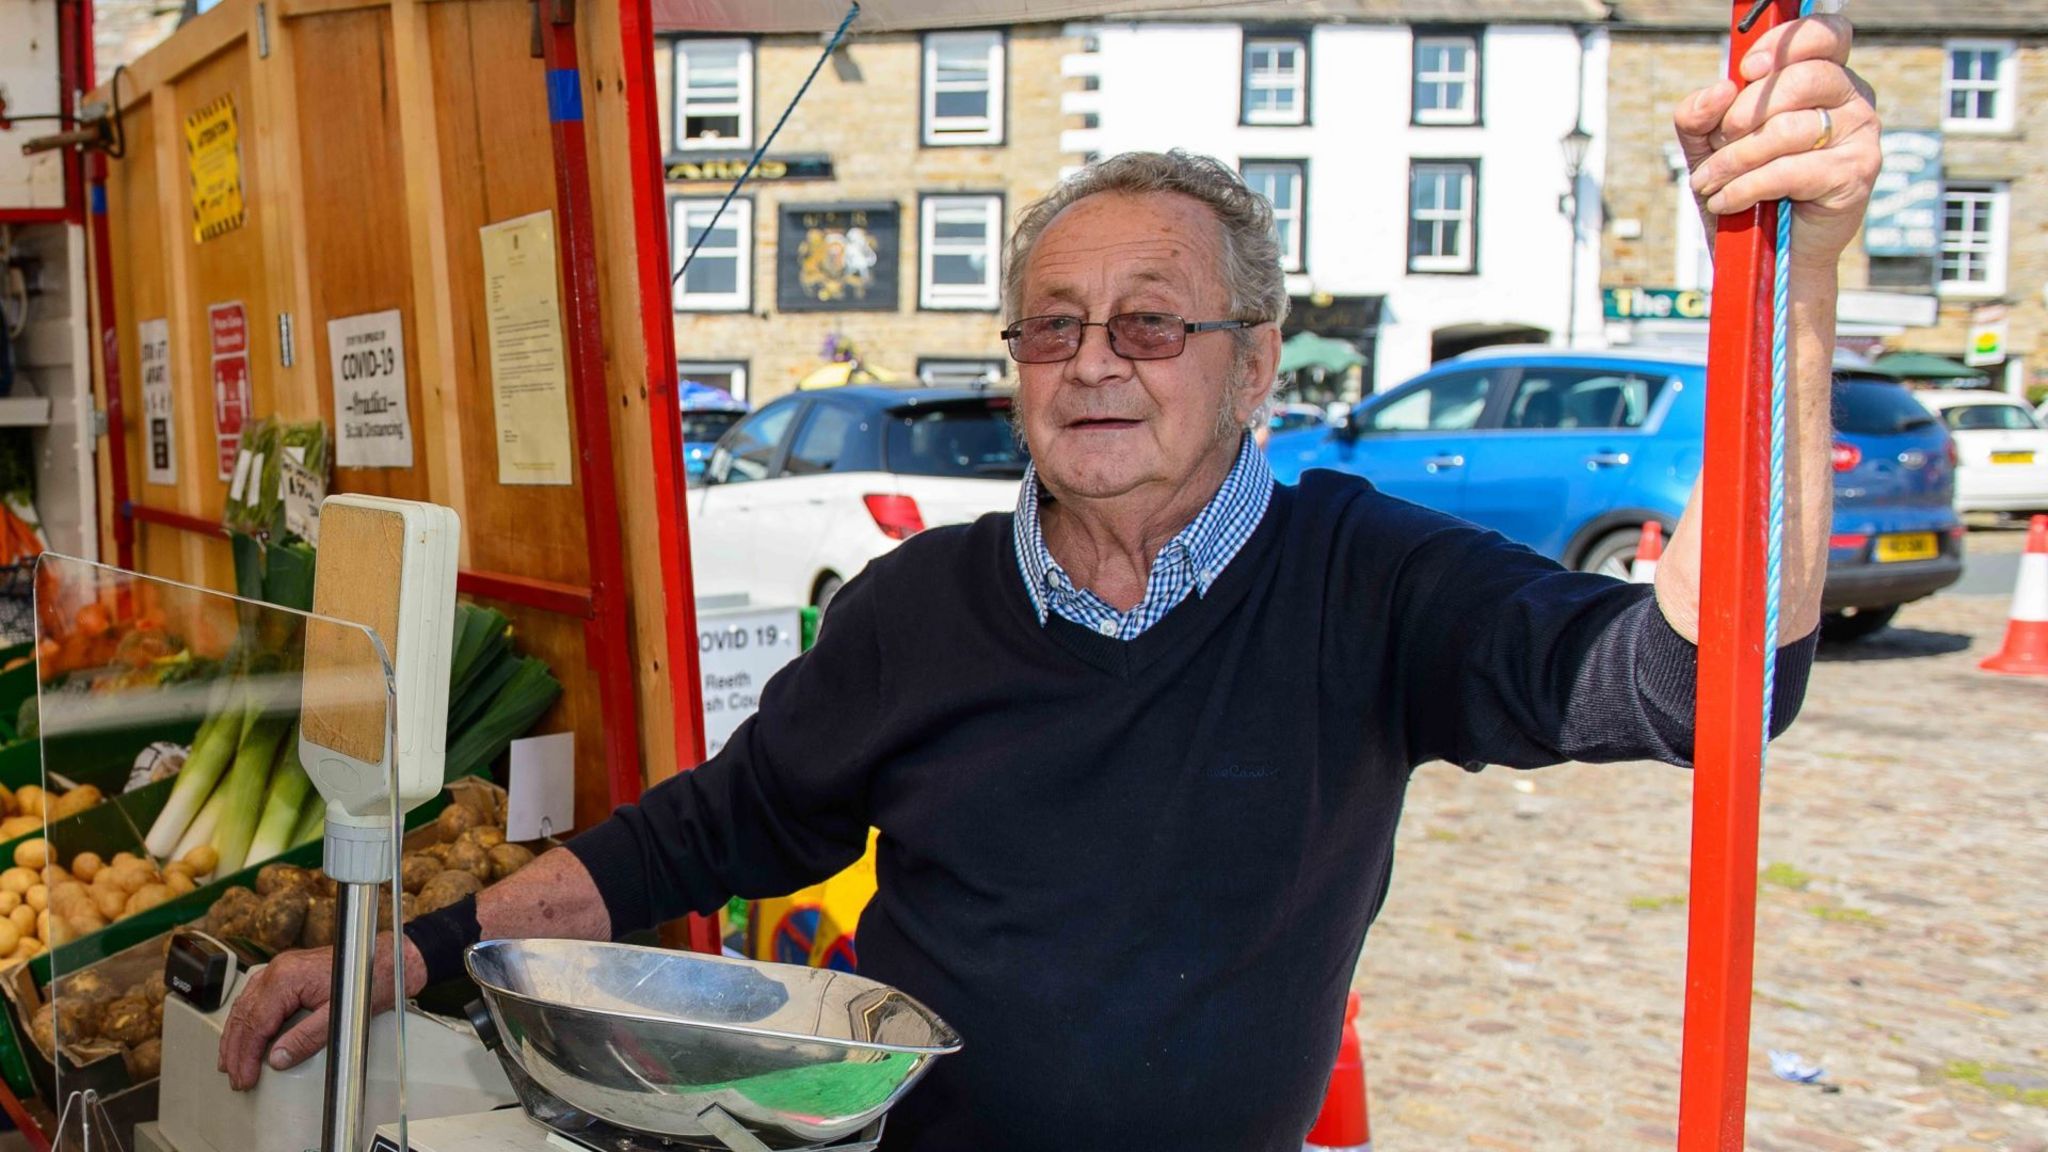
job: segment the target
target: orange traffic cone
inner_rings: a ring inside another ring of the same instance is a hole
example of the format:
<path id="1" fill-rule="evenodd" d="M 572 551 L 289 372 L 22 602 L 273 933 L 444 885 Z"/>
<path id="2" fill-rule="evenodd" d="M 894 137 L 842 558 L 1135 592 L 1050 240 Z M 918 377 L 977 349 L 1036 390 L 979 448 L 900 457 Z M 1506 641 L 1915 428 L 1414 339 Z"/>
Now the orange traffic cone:
<path id="1" fill-rule="evenodd" d="M 1631 567 L 1630 583 L 1653 583 L 1658 562 L 1661 557 L 1664 545 L 1661 524 L 1656 521 L 1646 521 L 1642 528 L 1636 555 Z"/>
<path id="2" fill-rule="evenodd" d="M 2007 674 L 2048 675 L 2048 515 L 2034 515 L 2031 520 L 2026 549 L 2022 556 L 2004 644 L 2001 650 L 1979 664 L 1982 669 Z"/>
<path id="3" fill-rule="evenodd" d="M 1339 1051 L 1322 1108 L 1304 1146 L 1304 1152 L 1371 1152 L 1366 1086 L 1360 1041 L 1354 1022 L 1361 1003 L 1358 994 L 1352 991 L 1348 996 Z"/>

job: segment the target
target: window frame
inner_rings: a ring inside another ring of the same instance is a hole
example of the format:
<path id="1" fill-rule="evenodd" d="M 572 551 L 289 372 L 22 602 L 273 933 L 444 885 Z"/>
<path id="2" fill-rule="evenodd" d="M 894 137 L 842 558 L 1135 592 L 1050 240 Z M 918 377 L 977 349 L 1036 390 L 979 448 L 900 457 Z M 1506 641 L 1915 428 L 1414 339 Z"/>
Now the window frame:
<path id="1" fill-rule="evenodd" d="M 703 372 L 712 374 L 725 373 L 739 385 L 737 389 L 730 388 L 726 390 L 738 401 L 748 404 L 747 395 L 750 385 L 751 361 L 744 359 L 685 359 L 679 357 L 676 362 L 676 377 L 678 382 Z"/>
<path id="2" fill-rule="evenodd" d="M 1957 38 L 1944 41 L 1941 93 L 1942 127 L 1944 132 L 1963 134 L 2008 133 L 2015 129 L 2015 107 L 2018 96 L 2018 46 L 2014 40 Z M 1953 71 L 1957 51 L 1998 52 L 1999 58 L 1996 77 L 1989 82 L 1973 80 L 1960 84 Z M 1950 114 L 1953 94 L 1959 90 L 1991 92 L 1996 97 L 1994 115 L 1990 117 L 1955 117 Z"/>
<path id="3" fill-rule="evenodd" d="M 738 210 L 741 217 L 738 228 L 742 248 L 738 255 L 739 289 L 735 293 L 722 294 L 705 301 L 690 299 L 686 279 L 675 279 L 672 291 L 672 310 L 677 313 L 745 313 L 753 311 L 754 291 L 753 265 L 756 249 L 754 202 L 751 196 L 735 196 L 725 209 L 728 214 Z M 692 205 L 716 207 L 721 197 L 676 194 L 669 197 L 670 223 L 671 274 L 673 278 L 689 251 L 683 213 Z"/>
<path id="4" fill-rule="evenodd" d="M 1295 231 L 1295 249 L 1290 263 L 1289 253 L 1283 249 L 1281 266 L 1284 273 L 1305 273 L 1308 244 L 1308 177 L 1309 161 L 1305 158 L 1261 157 L 1242 157 L 1239 164 L 1240 177 L 1245 178 L 1249 170 L 1260 167 L 1292 169 L 1296 183 L 1295 207 L 1291 210 Z"/>
<path id="5" fill-rule="evenodd" d="M 1311 101 L 1313 57 L 1311 49 L 1312 30 L 1296 27 L 1250 27 L 1242 29 L 1239 58 L 1240 86 L 1239 125 L 1253 127 L 1307 126 L 1311 124 Z M 1299 64 L 1297 80 L 1294 89 L 1297 95 L 1295 112 L 1278 116 L 1265 113 L 1255 113 L 1252 107 L 1252 53 L 1257 47 L 1281 44 L 1292 46 L 1298 53 Z"/>
<path id="6" fill-rule="evenodd" d="M 1411 73 L 1410 80 L 1411 126 L 1428 127 L 1482 127 L 1484 123 L 1483 108 L 1485 66 L 1484 57 L 1485 29 L 1458 25 L 1419 25 L 1413 28 L 1411 36 Z M 1426 43 L 1452 41 L 1462 41 L 1469 47 L 1471 64 L 1467 85 L 1469 96 L 1469 112 L 1448 112 L 1436 109 L 1425 110 L 1420 99 L 1423 80 L 1421 57 Z"/>
<path id="7" fill-rule="evenodd" d="M 963 192 L 918 193 L 917 247 L 918 311 L 945 312 L 996 312 L 1000 311 L 1003 285 L 1003 237 L 1007 214 L 1006 195 L 1001 192 Z M 993 213 L 988 234 L 990 281 L 985 295 L 961 302 L 948 302 L 942 297 L 935 303 L 932 294 L 935 288 L 929 261 L 935 254 L 931 228 L 935 222 L 936 201 L 982 201 L 990 204 Z"/>
<path id="8" fill-rule="evenodd" d="M 915 374 L 921 384 L 927 387 L 1000 387 L 1009 372 L 1008 361 L 1002 358 L 965 355 L 920 355 L 916 360 Z M 984 376 L 992 375 L 993 379 L 980 383 L 955 384 L 935 381 L 928 374 L 939 365 L 962 369 L 972 367 L 984 369 Z"/>
<path id="9" fill-rule="evenodd" d="M 1007 32 L 1002 29 L 950 29 L 923 33 L 920 39 L 920 76 L 919 129 L 920 146 L 929 148 L 947 147 L 1001 146 L 1006 143 L 1010 102 L 1007 98 L 1009 57 Z M 989 105 L 985 127 L 977 129 L 946 129 L 936 113 L 936 98 L 939 92 L 936 70 L 936 41 L 988 39 L 989 84 L 988 89 Z"/>
<path id="10" fill-rule="evenodd" d="M 707 152 L 746 151 L 754 148 L 757 102 L 756 65 L 758 42 L 754 37 L 714 36 L 680 36 L 671 39 L 671 122 L 668 144 L 671 155 Z M 693 140 L 685 136 L 687 92 L 684 76 L 687 45 L 734 44 L 742 48 L 740 63 L 740 90 L 737 104 L 740 132 L 732 139 Z"/>
<path id="11" fill-rule="evenodd" d="M 1941 215 L 1941 247 L 1936 257 L 1935 286 L 1937 296 L 1952 298 L 1996 298 L 2005 295 L 2009 270 L 2010 228 L 2010 183 L 2001 181 L 1953 181 L 1943 188 Z M 1952 250 L 1947 222 L 1949 201 L 1959 195 L 1984 198 L 1989 204 L 1989 239 L 1983 251 L 1969 250 L 1984 259 L 1987 275 L 1983 281 L 1948 279 L 1947 260 Z"/>
<path id="12" fill-rule="evenodd" d="M 1481 163 L 1478 157 L 1411 157 L 1408 184 L 1407 210 L 1404 219 L 1404 251 L 1406 255 L 1406 269 L 1409 274 L 1477 276 L 1480 271 L 1480 191 Z M 1469 253 L 1460 267 L 1439 256 L 1417 256 L 1413 242 L 1412 229 L 1416 219 L 1416 192 L 1418 171 L 1426 167 L 1459 167 L 1465 170 L 1467 185 L 1465 221 L 1469 232 Z"/>

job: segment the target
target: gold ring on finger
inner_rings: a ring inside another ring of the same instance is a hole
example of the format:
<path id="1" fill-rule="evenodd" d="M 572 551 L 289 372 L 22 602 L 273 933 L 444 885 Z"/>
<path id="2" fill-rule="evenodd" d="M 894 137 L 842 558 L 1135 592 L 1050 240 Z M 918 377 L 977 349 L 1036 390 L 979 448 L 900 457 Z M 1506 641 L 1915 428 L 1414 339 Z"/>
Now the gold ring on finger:
<path id="1" fill-rule="evenodd" d="M 1832 141 L 1833 131 L 1832 119 L 1830 114 L 1825 108 L 1815 110 L 1819 113 L 1821 121 L 1820 129 L 1809 150 L 1814 151 L 1828 147 Z"/>

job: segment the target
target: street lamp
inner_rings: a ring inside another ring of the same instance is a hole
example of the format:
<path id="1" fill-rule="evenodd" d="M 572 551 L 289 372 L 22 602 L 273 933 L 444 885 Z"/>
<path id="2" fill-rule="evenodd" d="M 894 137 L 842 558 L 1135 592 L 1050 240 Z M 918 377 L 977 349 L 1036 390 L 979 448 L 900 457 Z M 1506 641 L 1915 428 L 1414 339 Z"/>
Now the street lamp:
<path id="1" fill-rule="evenodd" d="M 1574 347 L 1576 342 L 1577 291 L 1579 267 L 1579 223 L 1578 182 L 1593 138 L 1580 124 L 1576 123 L 1560 140 L 1567 179 L 1567 189 L 1559 198 L 1559 212 L 1567 217 L 1570 225 L 1569 284 L 1568 290 L 1566 347 Z"/>

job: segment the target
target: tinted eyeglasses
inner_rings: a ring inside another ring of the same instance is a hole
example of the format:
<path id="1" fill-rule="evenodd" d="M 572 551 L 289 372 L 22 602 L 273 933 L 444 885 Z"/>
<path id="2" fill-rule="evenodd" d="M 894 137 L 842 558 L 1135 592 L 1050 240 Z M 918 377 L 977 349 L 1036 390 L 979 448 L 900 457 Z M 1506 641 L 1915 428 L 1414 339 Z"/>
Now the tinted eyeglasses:
<path id="1" fill-rule="evenodd" d="M 1257 320 L 1227 320 L 1188 322 L 1178 315 L 1156 312 L 1136 312 L 1116 315 L 1099 322 L 1086 321 L 1078 317 L 1052 315 L 1023 318 L 1001 332 L 1013 359 L 1024 364 L 1054 363 L 1068 360 L 1077 355 L 1087 327 L 1098 326 L 1106 328 L 1112 352 L 1128 360 L 1153 360 L 1177 357 L 1183 352 L 1189 334 L 1251 328 L 1265 322 Z"/>

